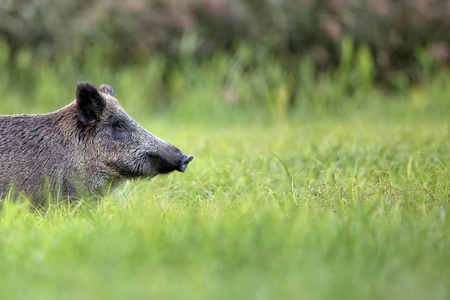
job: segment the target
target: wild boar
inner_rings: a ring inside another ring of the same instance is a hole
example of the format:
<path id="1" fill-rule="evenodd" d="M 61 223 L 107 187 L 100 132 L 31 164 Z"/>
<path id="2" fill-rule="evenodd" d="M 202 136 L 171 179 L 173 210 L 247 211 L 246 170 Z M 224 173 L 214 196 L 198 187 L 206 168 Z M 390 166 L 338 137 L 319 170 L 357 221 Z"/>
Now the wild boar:
<path id="1" fill-rule="evenodd" d="M 194 156 L 184 154 L 177 148 L 146 130 L 129 116 L 116 99 L 112 88 L 107 85 L 101 85 L 99 90 L 89 82 L 78 82 L 76 89 L 76 100 L 64 107 L 52 113 L 31 115 L 27 114 L 0 116 L 0 197 L 4 197 L 11 191 L 29 196 L 39 202 L 51 195 L 73 199 L 85 193 L 103 194 L 128 179 L 141 178 L 151 178 L 159 174 L 164 174 L 174 171 L 184 172 Z"/>

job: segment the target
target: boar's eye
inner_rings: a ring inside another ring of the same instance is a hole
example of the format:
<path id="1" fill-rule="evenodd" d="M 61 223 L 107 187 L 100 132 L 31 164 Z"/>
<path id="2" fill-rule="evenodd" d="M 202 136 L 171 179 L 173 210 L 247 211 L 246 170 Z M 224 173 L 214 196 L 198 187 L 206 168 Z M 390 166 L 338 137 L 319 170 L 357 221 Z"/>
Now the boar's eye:
<path id="1" fill-rule="evenodd" d="M 123 139 L 128 137 L 130 133 L 126 125 L 123 121 L 119 121 L 115 123 L 114 124 L 112 128 L 113 128 L 113 138 L 117 140 Z"/>
<path id="2" fill-rule="evenodd" d="M 125 130 L 126 128 L 124 124 L 120 122 L 116 124 L 116 129 L 120 131 Z"/>

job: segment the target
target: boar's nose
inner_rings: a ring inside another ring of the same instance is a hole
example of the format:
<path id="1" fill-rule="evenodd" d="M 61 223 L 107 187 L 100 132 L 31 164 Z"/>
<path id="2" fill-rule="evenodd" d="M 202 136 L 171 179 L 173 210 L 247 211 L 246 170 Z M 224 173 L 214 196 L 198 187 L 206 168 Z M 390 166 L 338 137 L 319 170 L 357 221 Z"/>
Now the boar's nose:
<path id="1" fill-rule="evenodd" d="M 177 168 L 178 171 L 184 173 L 186 169 L 188 164 L 193 160 L 194 156 L 190 155 L 188 156 L 183 154 L 183 156 Z"/>

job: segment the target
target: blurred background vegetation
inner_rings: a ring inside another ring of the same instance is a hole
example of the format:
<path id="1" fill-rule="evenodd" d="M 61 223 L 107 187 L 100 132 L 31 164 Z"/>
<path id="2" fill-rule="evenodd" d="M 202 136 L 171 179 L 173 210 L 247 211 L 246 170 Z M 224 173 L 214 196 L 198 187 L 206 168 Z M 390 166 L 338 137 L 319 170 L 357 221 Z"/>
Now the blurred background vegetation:
<path id="1" fill-rule="evenodd" d="M 303 112 L 313 103 L 314 108 L 338 110 L 344 100 L 352 107 L 360 107 L 375 97 L 372 92 L 374 86 L 384 93 L 398 92 L 415 106 L 425 108 L 432 103 L 438 111 L 449 102 L 441 96 L 435 98 L 427 83 L 430 79 L 441 88 L 448 82 L 448 67 L 450 63 L 450 2 L 446 0 L 421 0 L 407 1 L 385 0 L 150 0 L 79 0 L 0 0 L 0 91 L 3 99 L 0 108 L 9 113 L 21 112 L 25 108 L 14 99 L 23 98 L 27 109 L 38 112 L 45 111 L 46 103 L 53 108 L 73 98 L 73 87 L 76 80 L 89 80 L 98 85 L 106 81 L 121 90 L 118 94 L 121 101 L 140 101 L 136 113 L 170 107 L 175 101 L 179 110 L 194 118 L 199 107 L 207 108 L 215 116 L 214 111 L 229 108 L 262 109 L 274 118 L 282 118 L 294 107 L 301 107 Z"/>

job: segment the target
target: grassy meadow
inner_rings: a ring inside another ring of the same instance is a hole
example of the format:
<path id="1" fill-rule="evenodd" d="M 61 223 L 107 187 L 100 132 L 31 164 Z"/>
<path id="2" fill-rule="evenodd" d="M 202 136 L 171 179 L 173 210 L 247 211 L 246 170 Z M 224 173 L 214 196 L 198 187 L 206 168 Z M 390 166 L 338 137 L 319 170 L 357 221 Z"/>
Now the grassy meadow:
<path id="1" fill-rule="evenodd" d="M 175 173 L 153 179 L 129 182 L 99 201 L 82 199 L 69 205 L 52 205 L 45 211 L 35 211 L 22 199 L 5 199 L 0 214 L 0 299 L 443 299 L 450 298 L 450 120 L 450 75 L 448 70 L 437 71 L 424 67 L 423 82 L 407 86 L 401 76 L 393 90 L 383 90 L 373 83 L 370 59 L 361 54 L 354 65 L 349 62 L 332 72 L 317 76 L 313 65 L 305 59 L 295 76 L 289 76 L 272 60 L 264 58 L 248 67 L 245 49 L 234 56 L 218 56 L 203 64 L 187 59 L 169 73 L 167 60 L 156 57 L 146 64 L 113 71 L 102 65 L 100 54 L 82 66 L 68 59 L 52 65 L 29 61 L 25 52 L 19 59 L 19 68 L 13 71 L 0 67 L 0 114 L 49 112 L 56 110 L 74 99 L 75 82 L 81 80 L 111 84 L 124 108 L 147 129 L 196 157 L 184 174 Z M 0 64 L 6 64 L 5 58 L 0 55 Z"/>

